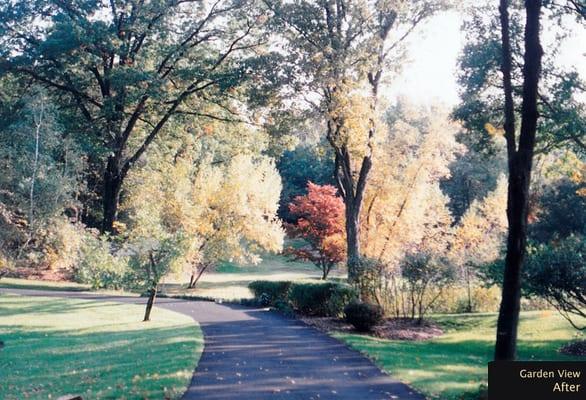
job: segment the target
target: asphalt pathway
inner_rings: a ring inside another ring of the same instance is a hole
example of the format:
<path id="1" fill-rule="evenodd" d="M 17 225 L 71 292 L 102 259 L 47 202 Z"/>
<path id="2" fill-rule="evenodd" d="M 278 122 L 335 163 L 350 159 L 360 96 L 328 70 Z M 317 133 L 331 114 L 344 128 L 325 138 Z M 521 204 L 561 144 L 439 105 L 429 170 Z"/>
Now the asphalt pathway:
<path id="1" fill-rule="evenodd" d="M 212 400 L 287 400 L 291 399 L 308 400 L 330 399 L 335 400 L 375 400 L 390 399 L 419 400 L 425 398 L 408 386 L 387 375 L 361 354 L 350 349 L 340 342 L 296 320 L 287 318 L 266 310 L 212 302 L 159 298 L 155 306 L 166 308 L 189 316 L 200 323 L 204 336 L 205 346 L 199 363 L 183 399 Z M 144 304 L 145 298 L 114 296 L 80 292 L 43 291 L 19 289 L 0 289 L 0 293 L 16 293 L 21 295 L 62 297 Z M 155 309 L 151 318 L 157 318 Z"/>

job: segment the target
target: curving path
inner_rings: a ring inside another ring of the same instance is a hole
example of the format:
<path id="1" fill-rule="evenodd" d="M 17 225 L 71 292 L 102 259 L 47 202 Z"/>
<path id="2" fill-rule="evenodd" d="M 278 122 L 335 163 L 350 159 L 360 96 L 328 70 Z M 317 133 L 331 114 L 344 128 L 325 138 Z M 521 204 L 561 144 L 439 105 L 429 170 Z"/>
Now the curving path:
<path id="1" fill-rule="evenodd" d="M 359 353 L 348 348 L 340 342 L 300 322 L 264 310 L 209 302 L 162 298 L 157 300 L 157 305 L 190 316 L 200 323 L 205 339 L 205 346 L 198 366 L 183 399 L 212 400 L 281 400 L 297 399 L 301 400 L 344 399 L 352 400 L 413 399 L 425 399 L 408 386 L 395 380 L 380 370 L 369 360 Z M 146 298 L 111 296 L 80 292 L 43 291 L 19 289 L 0 289 L 0 293 L 4 292 L 33 296 L 50 296 L 138 303 L 144 303 Z M 156 319 L 156 309 L 152 317 Z"/>

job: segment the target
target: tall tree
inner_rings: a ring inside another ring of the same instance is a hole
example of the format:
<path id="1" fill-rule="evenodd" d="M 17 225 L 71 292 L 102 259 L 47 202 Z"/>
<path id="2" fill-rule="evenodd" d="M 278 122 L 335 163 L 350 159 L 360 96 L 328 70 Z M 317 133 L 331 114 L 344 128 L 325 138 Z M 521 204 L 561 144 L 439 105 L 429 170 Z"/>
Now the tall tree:
<path id="1" fill-rule="evenodd" d="M 274 22 L 279 32 L 285 37 L 294 79 L 293 90 L 299 92 L 303 91 L 303 97 L 325 120 L 325 135 L 334 152 L 335 164 L 334 174 L 337 186 L 345 205 L 348 276 L 351 281 L 356 279 L 361 254 L 360 239 L 360 219 L 364 196 L 370 174 L 378 127 L 377 112 L 379 93 L 385 71 L 400 65 L 404 41 L 418 25 L 442 6 L 444 2 L 385 0 L 371 2 L 363 0 L 329 0 L 288 2 L 277 0 L 264 0 L 274 17 Z M 363 108 L 357 116 L 355 107 L 357 103 Z M 359 102 L 352 101 L 351 97 L 360 97 Z"/>
<path id="2" fill-rule="evenodd" d="M 63 106 L 73 108 L 79 120 L 79 129 L 88 133 L 90 141 L 102 148 L 101 155 L 93 157 L 102 174 L 102 230 L 111 231 L 117 216 L 121 192 L 125 178 L 156 137 L 162 133 L 170 122 L 184 116 L 204 115 L 210 118 L 227 118 L 209 107 L 214 106 L 225 115 L 234 116 L 240 89 L 246 80 L 254 80 L 258 95 L 259 77 L 252 72 L 259 59 L 252 51 L 261 45 L 261 39 L 256 33 L 263 19 L 252 1 L 224 0 L 213 1 L 185 0 L 140 1 L 130 0 L 40 0 L 33 2 L 4 2 L 0 9 L 0 73 L 8 72 L 29 78 L 48 87 Z"/>
<path id="3" fill-rule="evenodd" d="M 370 184 L 365 196 L 362 226 L 365 238 L 364 253 L 368 258 L 377 260 L 386 266 L 387 270 L 395 270 L 408 250 L 416 246 L 431 236 L 436 229 L 440 231 L 454 223 L 446 205 L 448 197 L 440 190 L 440 181 L 450 175 L 448 167 L 464 150 L 463 146 L 456 141 L 457 125 L 450 122 L 447 112 L 437 108 L 420 108 L 414 107 L 405 102 L 400 102 L 388 110 L 387 117 L 389 128 L 385 137 L 380 140 L 380 151 L 376 155 Z"/>
<path id="4" fill-rule="evenodd" d="M 513 97 L 511 36 L 508 7 L 509 0 L 501 0 L 499 10 L 500 14 L 502 47 L 501 64 L 505 102 L 504 114 L 505 118 L 504 128 L 507 147 L 509 176 L 508 183 L 507 217 L 509 226 L 501 303 L 498 320 L 494 360 L 513 360 L 516 356 L 516 345 L 521 293 L 521 270 L 526 254 L 527 226 L 529 202 L 529 192 L 536 137 L 538 115 L 538 87 L 541 69 L 542 49 L 540 42 L 540 23 L 542 0 L 525 0 L 526 19 L 525 23 L 524 44 L 522 104 L 520 133 L 517 138 L 515 127 L 515 106 Z"/>

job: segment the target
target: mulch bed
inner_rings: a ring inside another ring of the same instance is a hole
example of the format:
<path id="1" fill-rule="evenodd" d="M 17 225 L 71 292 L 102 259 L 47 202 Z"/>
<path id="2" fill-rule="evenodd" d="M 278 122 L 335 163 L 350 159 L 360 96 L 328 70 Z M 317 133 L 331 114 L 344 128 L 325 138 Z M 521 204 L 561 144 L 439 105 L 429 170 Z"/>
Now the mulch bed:
<path id="1" fill-rule="evenodd" d="M 370 334 L 377 337 L 385 339 L 413 341 L 428 340 L 440 336 L 445 332 L 437 325 L 429 321 L 425 321 L 421 324 L 417 324 L 417 321 L 404 318 L 392 318 L 386 319 L 383 324 L 376 326 Z M 323 332 L 329 332 L 333 331 L 349 333 L 357 333 L 351 325 L 340 319 L 323 317 L 307 317 L 303 316 L 299 318 L 305 323 Z"/>
<path id="2" fill-rule="evenodd" d="M 559 351 L 563 354 L 574 356 L 579 356 L 583 357 L 586 356 L 586 340 L 582 340 L 578 341 L 572 342 L 561 347 Z"/>

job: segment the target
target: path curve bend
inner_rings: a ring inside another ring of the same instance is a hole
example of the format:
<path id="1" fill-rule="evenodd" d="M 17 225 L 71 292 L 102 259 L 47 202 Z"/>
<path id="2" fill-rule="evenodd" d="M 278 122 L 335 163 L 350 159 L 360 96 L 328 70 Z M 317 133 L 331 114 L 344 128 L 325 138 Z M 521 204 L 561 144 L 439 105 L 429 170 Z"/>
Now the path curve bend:
<path id="1" fill-rule="evenodd" d="M 168 298 L 160 298 L 156 305 L 191 317 L 200 323 L 205 341 L 203 353 L 188 388 L 182 398 L 186 400 L 335 400 L 381 400 L 385 399 L 422 400 L 426 398 L 407 385 L 394 379 L 382 371 L 369 360 L 358 352 L 350 349 L 340 342 L 296 320 L 283 317 L 276 313 L 261 309 L 202 301 L 192 301 Z M 49 296 L 143 304 L 144 298 L 104 295 L 86 292 L 45 291 L 20 289 L 0 289 L 0 293 L 12 293 L 30 296 Z"/>

